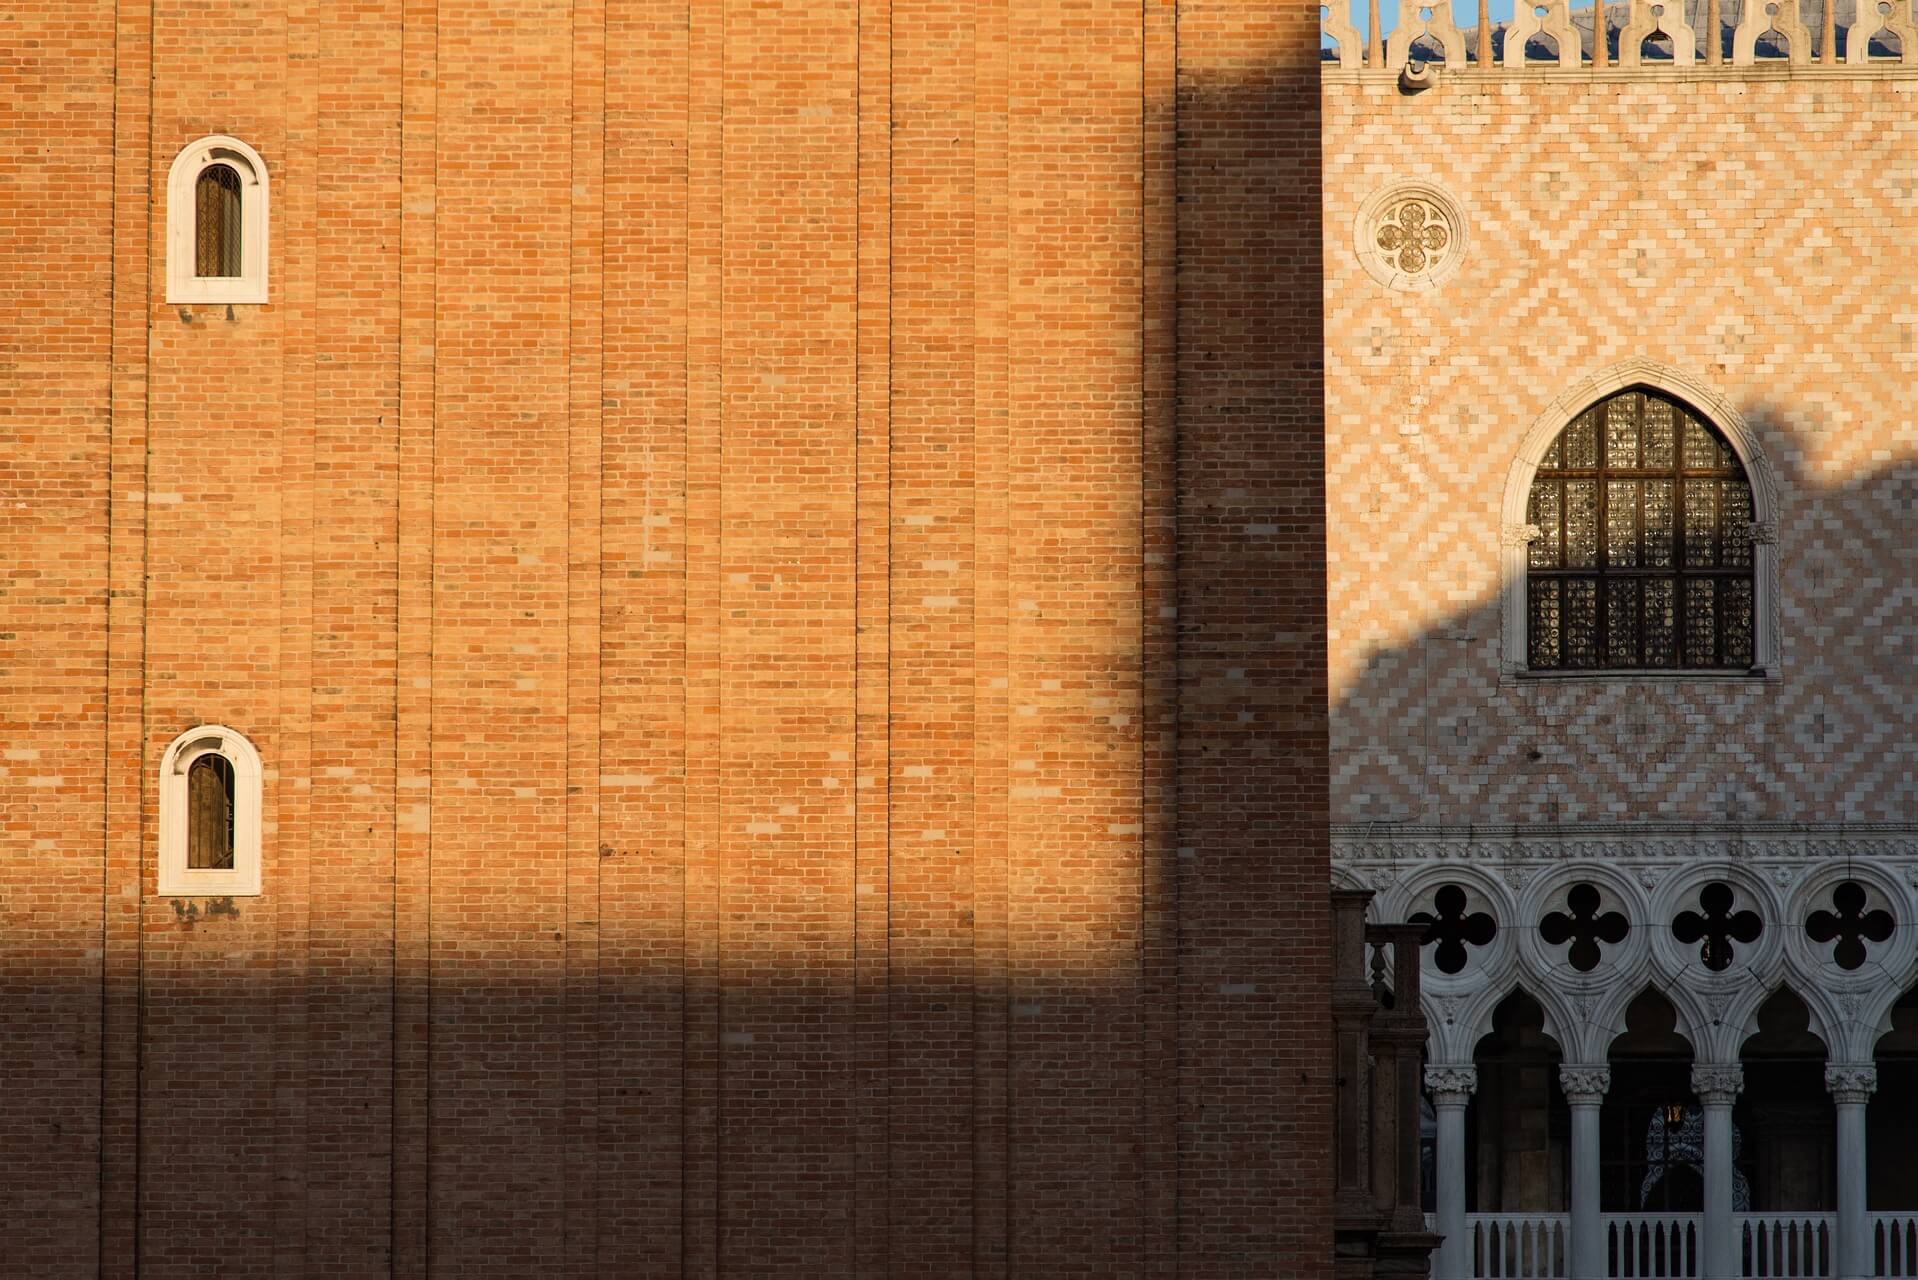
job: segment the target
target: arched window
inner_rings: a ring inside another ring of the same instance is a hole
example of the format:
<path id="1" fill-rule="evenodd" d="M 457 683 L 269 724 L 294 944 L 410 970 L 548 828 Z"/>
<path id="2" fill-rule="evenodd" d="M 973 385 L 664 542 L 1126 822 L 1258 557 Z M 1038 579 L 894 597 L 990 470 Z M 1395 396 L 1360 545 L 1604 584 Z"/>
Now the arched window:
<path id="1" fill-rule="evenodd" d="M 191 143 L 177 155 L 168 178 L 167 301 L 175 303 L 265 303 L 268 299 L 267 280 L 268 184 L 265 164 L 254 150 L 234 137 L 207 137 Z"/>
<path id="2" fill-rule="evenodd" d="M 1752 488 L 1736 453 L 1710 422 L 1677 400 L 1641 387 L 1616 394 L 1580 414 L 1545 451 L 1531 484 L 1526 521 L 1537 530 L 1527 547 L 1526 602 L 1528 666 L 1535 671 L 1618 669 L 1751 669 L 1755 660 L 1755 595 Z"/>
<path id="3" fill-rule="evenodd" d="M 230 164 L 211 164 L 201 171 L 196 181 L 196 277 L 241 277 L 243 236 L 241 184 L 239 176 Z"/>
<path id="4" fill-rule="evenodd" d="M 162 896 L 247 896 L 261 893 L 263 773 L 258 754 L 244 736 L 220 725 L 195 727 L 174 740 L 160 760 L 158 890 Z"/>

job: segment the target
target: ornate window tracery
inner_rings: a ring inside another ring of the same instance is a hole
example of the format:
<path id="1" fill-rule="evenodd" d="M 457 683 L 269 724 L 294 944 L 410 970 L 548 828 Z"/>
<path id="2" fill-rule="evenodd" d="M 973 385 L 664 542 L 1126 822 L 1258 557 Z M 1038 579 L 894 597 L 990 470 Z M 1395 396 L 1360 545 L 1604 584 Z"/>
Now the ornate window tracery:
<path id="1" fill-rule="evenodd" d="M 1732 964 L 1739 947 L 1755 944 L 1763 931 L 1763 919 L 1754 910 L 1737 908 L 1733 888 L 1721 881 L 1713 881 L 1702 888 L 1697 896 L 1698 910 L 1685 909 L 1672 920 L 1672 935 L 1679 943 L 1687 946 L 1698 945 L 1700 961 L 1712 972 L 1722 972 Z"/>
<path id="2" fill-rule="evenodd" d="M 1479 949 L 1489 945 L 1498 933 L 1497 923 L 1493 916 L 1483 910 L 1471 911 L 1467 893 L 1458 884 L 1446 884 L 1438 890 L 1434 899 L 1434 910 L 1416 912 L 1407 917 L 1409 923 L 1425 926 L 1421 944 L 1435 947 L 1435 964 L 1445 975 L 1456 975 L 1464 969 L 1468 960 L 1467 946 Z"/>
<path id="3" fill-rule="evenodd" d="M 1589 882 L 1582 881 L 1573 885 L 1568 894 L 1566 911 L 1551 911 L 1541 919 L 1539 931 L 1542 940 L 1553 947 L 1569 945 L 1567 958 L 1574 969 L 1581 973 L 1588 973 L 1597 968 L 1602 958 L 1602 945 L 1616 947 L 1624 943 L 1630 928 L 1626 915 L 1614 910 L 1601 910 L 1603 900 L 1599 889 Z"/>
<path id="4" fill-rule="evenodd" d="M 1828 947 L 1831 958 L 1842 970 L 1855 971 L 1863 966 L 1869 954 L 1869 944 L 1881 944 L 1891 939 L 1896 926 L 1894 916 L 1888 911 L 1871 905 L 1865 886 L 1853 880 L 1846 880 L 1836 886 L 1830 896 L 1834 909 L 1817 909 L 1806 920 L 1806 932 L 1809 939 L 1820 947 Z"/>
<path id="5" fill-rule="evenodd" d="M 1531 670 L 1750 669 L 1755 659 L 1754 507 L 1749 479 L 1735 451 L 1712 424 L 1673 397 L 1636 387 L 1610 397 L 1577 416 L 1548 448 L 1531 483 L 1526 520 L 1535 531 L 1526 553 L 1528 664 Z"/>

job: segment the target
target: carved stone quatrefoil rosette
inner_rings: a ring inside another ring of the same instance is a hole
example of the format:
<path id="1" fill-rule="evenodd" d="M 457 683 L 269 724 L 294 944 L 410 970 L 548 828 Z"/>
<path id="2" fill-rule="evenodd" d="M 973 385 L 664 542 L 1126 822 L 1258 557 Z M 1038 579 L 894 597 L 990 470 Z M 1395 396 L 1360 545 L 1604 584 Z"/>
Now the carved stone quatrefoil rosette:
<path id="1" fill-rule="evenodd" d="M 1458 205 L 1450 196 L 1428 183 L 1398 183 L 1374 195 L 1362 208 L 1354 229 L 1356 253 L 1370 275 L 1388 288 L 1403 291 L 1430 290 L 1440 285 L 1460 266 L 1466 249 L 1467 227 Z"/>

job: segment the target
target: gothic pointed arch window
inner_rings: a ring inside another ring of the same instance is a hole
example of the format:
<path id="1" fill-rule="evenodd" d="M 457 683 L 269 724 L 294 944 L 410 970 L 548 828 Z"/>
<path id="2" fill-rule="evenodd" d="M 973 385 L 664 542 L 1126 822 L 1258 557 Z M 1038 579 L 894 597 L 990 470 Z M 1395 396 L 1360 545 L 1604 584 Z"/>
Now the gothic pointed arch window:
<path id="1" fill-rule="evenodd" d="M 1526 592 L 1527 667 L 1534 672 L 1620 670 L 1750 670 L 1757 662 L 1753 487 L 1738 454 L 1714 424 L 1676 398 L 1641 386 L 1611 396 L 1579 414 L 1546 449 L 1531 482 L 1527 505 Z"/>

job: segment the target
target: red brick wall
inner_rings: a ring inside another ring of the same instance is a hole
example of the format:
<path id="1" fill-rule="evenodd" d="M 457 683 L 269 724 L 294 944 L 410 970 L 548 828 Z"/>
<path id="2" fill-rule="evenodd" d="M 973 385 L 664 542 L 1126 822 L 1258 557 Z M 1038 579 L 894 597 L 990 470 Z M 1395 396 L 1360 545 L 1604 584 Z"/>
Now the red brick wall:
<path id="1" fill-rule="evenodd" d="M 1323 1274 L 1328 1264 L 1322 495 L 1319 438 L 1316 10 L 1241 0 L 1020 5 L 983 0 L 677 5 L 663 0 L 373 0 L 361 5 L 160 3 L 29 8 L 29 94 L 5 107 L 5 298 L 5 483 L 0 680 L 11 753 L 0 777 L 0 1203 L 20 1273 L 136 1275 Z M 202 720 L 243 730 L 266 757 L 266 893 L 226 904 L 154 897 L 154 769 L 167 741 Z M 164 173 L 181 144 L 216 131 L 252 142 L 272 174 L 272 302 L 233 309 L 164 304 Z"/>
<path id="2" fill-rule="evenodd" d="M 1320 864 L 1327 838 L 1324 504 L 1321 373 L 1317 9 L 1303 6 L 1180 0 L 1178 587 L 1179 591 L 1180 1080 L 1182 1107 L 1181 1258 L 1196 1273 L 1231 1275 L 1310 1272 L 1329 1253 L 1330 1047 L 1326 1018 L 1330 948 Z"/>
<path id="3" fill-rule="evenodd" d="M 106 657 L 109 459 L 115 406 L 112 229 L 116 207 L 113 90 L 114 29 L 110 14 L 50 3 L 7 15 L 0 106 L 0 731 L 0 1066 L 0 1212 L 11 1256 L 50 1266 L 77 1250 L 83 1267 L 93 1255 L 101 1131 L 101 864 L 106 842 L 103 669 Z"/>

